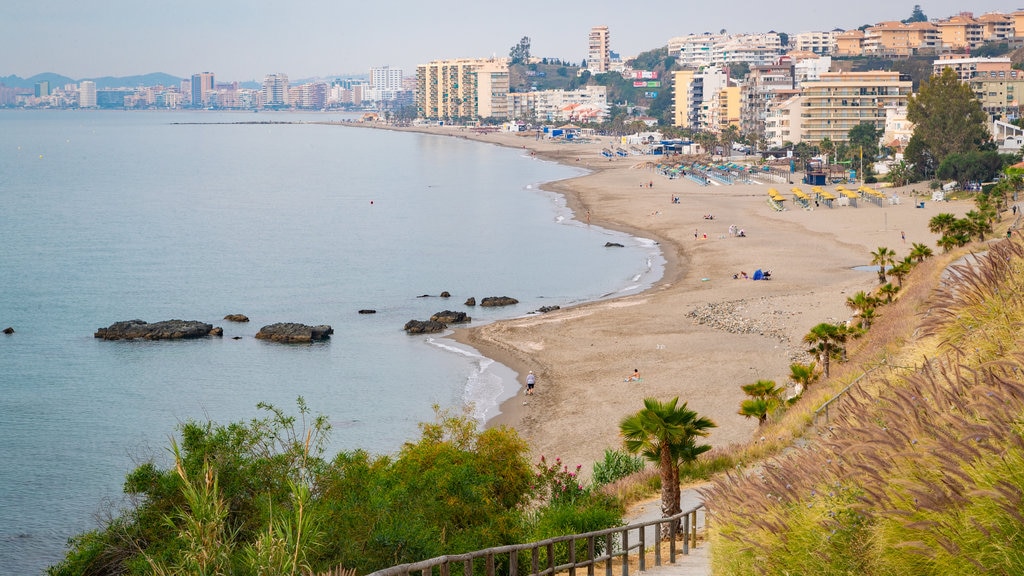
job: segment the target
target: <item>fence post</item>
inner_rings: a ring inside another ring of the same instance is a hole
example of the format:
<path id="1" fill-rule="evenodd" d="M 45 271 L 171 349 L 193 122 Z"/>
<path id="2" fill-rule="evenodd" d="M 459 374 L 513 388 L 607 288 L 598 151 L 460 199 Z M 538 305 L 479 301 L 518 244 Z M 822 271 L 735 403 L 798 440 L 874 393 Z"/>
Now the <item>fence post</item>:
<path id="1" fill-rule="evenodd" d="M 696 547 L 697 541 L 697 510 L 695 509 L 691 512 L 692 518 L 691 524 L 692 536 L 692 542 L 694 547 Z"/>
<path id="2" fill-rule="evenodd" d="M 508 576 L 518 576 L 518 551 L 512 551 L 509 555 L 509 572 Z"/>
<path id="3" fill-rule="evenodd" d="M 576 540 L 572 539 L 568 541 L 569 568 L 569 576 L 575 576 L 576 574 Z"/>
<path id="4" fill-rule="evenodd" d="M 646 541 L 645 534 L 646 530 L 643 526 L 638 529 L 639 551 L 639 564 L 638 562 L 639 571 L 642 572 L 646 570 Z"/>
<path id="5" fill-rule="evenodd" d="M 554 576 L 554 568 L 555 564 L 554 551 L 554 543 L 549 543 L 546 548 L 548 559 L 547 565 L 548 563 L 547 569 L 552 576 Z"/>
<path id="6" fill-rule="evenodd" d="M 473 559 L 468 559 L 464 561 L 464 576 L 473 576 Z"/>
<path id="7" fill-rule="evenodd" d="M 595 576 L 595 558 L 596 554 L 595 537 L 591 535 L 588 539 L 588 552 L 589 562 L 587 568 L 587 572 L 588 576 Z"/>
<path id="8" fill-rule="evenodd" d="M 610 533 L 605 536 L 606 547 L 605 551 L 606 563 L 605 561 L 606 569 L 606 576 L 613 576 L 613 537 Z"/>
<path id="9" fill-rule="evenodd" d="M 629 556 L 630 550 L 629 546 L 628 529 L 624 529 L 622 533 L 623 560 L 622 565 L 622 576 L 629 576 Z"/>
<path id="10" fill-rule="evenodd" d="M 655 566 L 662 566 L 661 542 L 661 538 L 662 522 L 658 522 L 658 523 L 654 525 L 655 531 Z"/>
<path id="11" fill-rule="evenodd" d="M 683 515 L 683 555 L 689 555 L 690 543 L 689 537 L 690 535 L 690 518 L 689 514 Z"/>
<path id="12" fill-rule="evenodd" d="M 532 574 L 537 574 L 539 571 L 539 548 L 535 546 L 532 549 Z"/>
<path id="13" fill-rule="evenodd" d="M 495 576 L 495 559 L 493 553 L 489 553 L 486 557 L 486 576 Z"/>
<path id="14" fill-rule="evenodd" d="M 674 564 L 676 561 L 676 542 L 678 527 L 678 519 L 672 519 L 669 523 L 670 545 L 670 557 L 669 561 Z"/>

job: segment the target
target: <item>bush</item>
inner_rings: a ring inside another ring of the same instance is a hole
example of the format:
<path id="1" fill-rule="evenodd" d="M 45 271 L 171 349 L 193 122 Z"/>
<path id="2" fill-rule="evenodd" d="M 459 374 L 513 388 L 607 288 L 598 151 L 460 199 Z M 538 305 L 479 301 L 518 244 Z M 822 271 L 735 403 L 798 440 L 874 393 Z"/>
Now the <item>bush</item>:
<path id="1" fill-rule="evenodd" d="M 632 455 L 623 451 L 606 449 L 603 461 L 593 463 L 593 480 L 596 485 L 606 485 L 636 473 L 644 469 L 645 464 L 643 458 L 637 455 Z"/>

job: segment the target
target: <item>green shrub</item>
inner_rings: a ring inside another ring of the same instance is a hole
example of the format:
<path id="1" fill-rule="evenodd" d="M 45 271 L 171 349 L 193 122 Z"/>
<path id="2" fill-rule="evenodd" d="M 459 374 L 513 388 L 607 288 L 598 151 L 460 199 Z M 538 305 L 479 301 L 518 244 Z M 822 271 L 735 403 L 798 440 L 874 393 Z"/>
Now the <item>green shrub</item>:
<path id="1" fill-rule="evenodd" d="M 645 464 L 642 456 L 629 454 L 623 451 L 606 449 L 604 453 L 604 460 L 593 463 L 593 480 L 596 485 L 605 485 L 639 472 L 644 469 Z"/>

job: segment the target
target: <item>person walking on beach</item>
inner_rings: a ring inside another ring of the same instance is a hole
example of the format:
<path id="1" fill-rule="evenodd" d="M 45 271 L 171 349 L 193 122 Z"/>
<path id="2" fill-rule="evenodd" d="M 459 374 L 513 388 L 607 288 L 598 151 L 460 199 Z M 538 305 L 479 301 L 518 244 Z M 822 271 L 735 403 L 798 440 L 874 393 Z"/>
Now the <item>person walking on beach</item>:
<path id="1" fill-rule="evenodd" d="M 533 395 L 536 379 L 533 371 L 530 371 L 527 376 L 526 379 L 527 388 L 526 395 Z"/>

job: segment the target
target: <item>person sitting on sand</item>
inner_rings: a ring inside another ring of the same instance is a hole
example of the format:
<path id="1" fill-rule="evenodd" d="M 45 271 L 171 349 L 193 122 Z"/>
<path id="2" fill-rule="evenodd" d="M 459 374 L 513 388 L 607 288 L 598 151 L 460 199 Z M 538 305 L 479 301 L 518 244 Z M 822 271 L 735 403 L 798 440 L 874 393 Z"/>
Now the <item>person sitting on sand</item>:
<path id="1" fill-rule="evenodd" d="M 636 382 L 636 381 L 640 381 L 640 375 L 638 369 L 635 369 L 632 375 L 628 377 L 625 381 Z"/>

